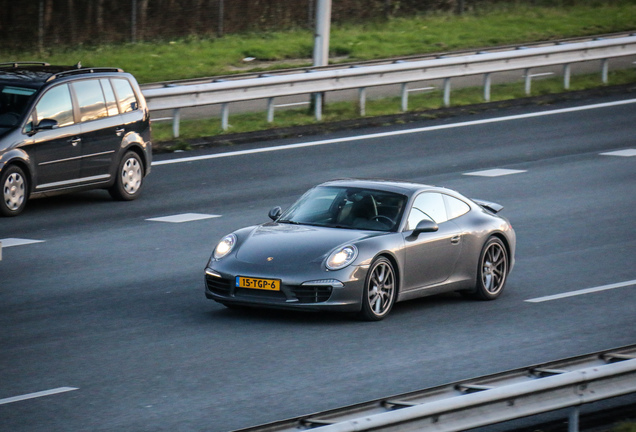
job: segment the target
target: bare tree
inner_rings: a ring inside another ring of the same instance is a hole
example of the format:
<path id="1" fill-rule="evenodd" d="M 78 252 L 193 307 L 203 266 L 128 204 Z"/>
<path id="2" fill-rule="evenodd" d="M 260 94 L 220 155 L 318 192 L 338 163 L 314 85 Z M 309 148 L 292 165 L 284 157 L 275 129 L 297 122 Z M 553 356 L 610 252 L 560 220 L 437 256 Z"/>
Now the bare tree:
<path id="1" fill-rule="evenodd" d="M 67 3 L 70 34 L 70 41 L 71 45 L 75 45 L 77 42 L 76 21 L 75 20 L 75 11 L 74 0 L 68 0 Z"/>
<path id="2" fill-rule="evenodd" d="M 145 32 L 146 32 L 147 19 L 149 0 L 139 0 L 139 24 L 138 29 L 139 37 L 143 40 L 146 36 Z"/>

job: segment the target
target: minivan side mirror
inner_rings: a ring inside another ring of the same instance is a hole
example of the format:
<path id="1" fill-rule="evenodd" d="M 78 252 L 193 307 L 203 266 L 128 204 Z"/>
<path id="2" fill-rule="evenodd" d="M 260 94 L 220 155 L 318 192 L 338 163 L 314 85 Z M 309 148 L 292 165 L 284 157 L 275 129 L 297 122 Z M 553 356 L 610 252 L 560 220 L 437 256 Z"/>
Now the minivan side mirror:
<path id="1" fill-rule="evenodd" d="M 57 120 L 51 119 L 42 119 L 38 124 L 35 129 L 36 131 L 39 130 L 49 130 L 58 127 L 58 123 Z"/>
<path id="2" fill-rule="evenodd" d="M 417 236 L 422 233 L 430 232 L 434 232 L 438 231 L 439 227 L 438 226 L 434 221 L 426 219 L 424 219 L 418 223 L 413 233 L 414 236 Z"/>
<path id="3" fill-rule="evenodd" d="M 280 217 L 282 213 L 282 209 L 280 206 L 276 206 L 270 210 L 268 215 L 271 220 L 275 221 Z"/>

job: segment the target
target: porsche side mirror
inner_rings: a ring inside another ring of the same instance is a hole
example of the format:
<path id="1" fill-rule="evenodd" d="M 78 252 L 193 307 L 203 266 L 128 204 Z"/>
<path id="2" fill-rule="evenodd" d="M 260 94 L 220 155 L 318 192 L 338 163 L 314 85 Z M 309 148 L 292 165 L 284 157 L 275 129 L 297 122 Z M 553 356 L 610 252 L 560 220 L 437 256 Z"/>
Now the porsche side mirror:
<path id="1" fill-rule="evenodd" d="M 413 236 L 417 236 L 422 233 L 429 232 L 434 232 L 438 231 L 439 227 L 436 223 L 430 220 L 425 219 L 425 220 L 420 221 L 413 232 Z"/>
<path id="2" fill-rule="evenodd" d="M 275 221 L 280 217 L 282 213 L 282 209 L 280 206 L 276 206 L 270 210 L 268 215 L 271 220 Z"/>

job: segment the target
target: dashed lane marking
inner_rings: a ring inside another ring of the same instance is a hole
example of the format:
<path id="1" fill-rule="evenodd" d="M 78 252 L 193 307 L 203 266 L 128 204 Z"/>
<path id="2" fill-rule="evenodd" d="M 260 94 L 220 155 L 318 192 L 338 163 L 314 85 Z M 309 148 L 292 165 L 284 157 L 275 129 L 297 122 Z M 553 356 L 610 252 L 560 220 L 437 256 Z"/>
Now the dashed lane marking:
<path id="1" fill-rule="evenodd" d="M 44 242 L 44 240 L 37 240 L 17 238 L 6 238 L 4 239 L 0 239 L 0 243 L 1 243 L 3 248 L 15 246 L 18 246 Z"/>
<path id="2" fill-rule="evenodd" d="M 48 396 L 52 395 L 71 391 L 78 390 L 78 388 L 72 387 L 61 387 L 57 388 L 33 393 L 1 399 L 0 400 L 0 405 L 7 404 L 20 401 L 37 398 Z"/>
<path id="3" fill-rule="evenodd" d="M 192 213 L 187 213 L 183 214 L 180 214 L 162 217 L 150 218 L 145 220 L 151 221 L 173 223 L 179 223 L 195 221 L 208 219 L 221 217 L 221 215 L 208 214 Z"/>
<path id="4" fill-rule="evenodd" d="M 607 156 L 629 157 L 631 157 L 636 156 L 636 149 L 626 149 L 624 150 L 614 151 L 610 152 L 600 153 L 600 155 Z"/>
<path id="5" fill-rule="evenodd" d="M 629 281 L 606 285 L 590 288 L 574 291 L 553 295 L 541 297 L 525 300 L 526 302 L 535 303 L 543 302 L 565 298 L 575 296 L 583 295 L 591 293 L 636 285 L 636 280 Z"/>
<path id="6" fill-rule="evenodd" d="M 524 170 L 502 169 L 488 169 L 490 170 L 485 170 L 467 173 L 464 173 L 464 175 L 474 176 L 491 177 L 496 177 L 527 172 Z"/>

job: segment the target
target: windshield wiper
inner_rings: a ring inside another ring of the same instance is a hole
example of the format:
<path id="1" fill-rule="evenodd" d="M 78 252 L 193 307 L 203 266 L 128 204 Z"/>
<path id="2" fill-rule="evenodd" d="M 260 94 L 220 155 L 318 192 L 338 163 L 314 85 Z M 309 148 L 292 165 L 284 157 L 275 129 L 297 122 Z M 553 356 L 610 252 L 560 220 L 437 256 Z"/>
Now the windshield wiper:
<path id="1" fill-rule="evenodd" d="M 296 225 L 300 225 L 300 223 L 295 221 L 289 220 L 278 220 L 275 222 L 280 223 L 291 224 Z"/>

